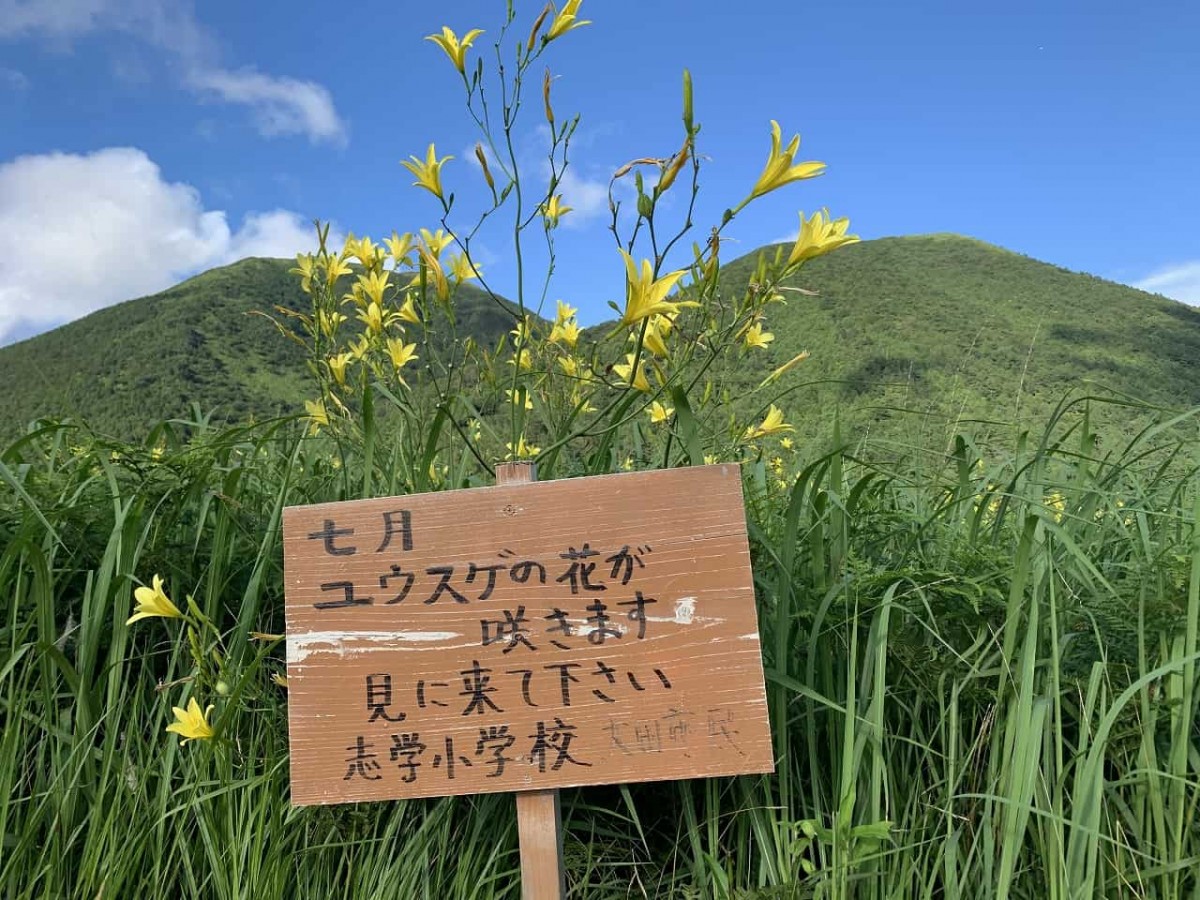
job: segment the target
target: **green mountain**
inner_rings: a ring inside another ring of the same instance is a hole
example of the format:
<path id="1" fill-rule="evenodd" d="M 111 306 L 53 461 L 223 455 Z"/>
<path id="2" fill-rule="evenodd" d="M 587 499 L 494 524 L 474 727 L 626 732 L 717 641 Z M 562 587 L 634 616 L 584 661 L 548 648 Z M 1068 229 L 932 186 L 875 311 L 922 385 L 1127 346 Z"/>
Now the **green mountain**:
<path id="1" fill-rule="evenodd" d="M 1101 279 L 1072 272 L 961 236 L 936 235 L 873 240 L 810 262 L 794 285 L 810 293 L 785 291 L 786 303 L 771 305 L 766 326 L 776 337 L 768 352 L 756 351 L 721 377 L 723 387 L 759 406 L 750 390 L 773 368 L 805 348 L 813 356 L 776 385 L 789 393 L 781 402 L 803 434 L 827 430 L 835 415 L 856 434 L 923 446 L 942 442 L 955 427 L 998 432 L 1021 422 L 1042 424 L 1067 392 L 1123 395 L 1175 410 L 1200 405 L 1200 310 Z M 199 275 L 163 293 L 110 307 L 43 335 L 0 349 L 0 431 L 10 438 L 39 416 L 67 415 L 88 420 L 102 433 L 136 437 L 161 418 L 188 414 L 194 405 L 221 418 L 238 420 L 296 411 L 311 390 L 300 350 L 260 314 L 280 305 L 298 309 L 306 302 L 285 260 L 250 259 Z M 464 331 L 494 339 L 511 321 L 480 293 L 471 291 L 458 299 Z M 1103 407 L 1095 414 L 1112 441 L 1152 416 L 1148 411 Z M 723 267 L 723 289 L 735 293 L 752 277 L 757 251 Z"/>

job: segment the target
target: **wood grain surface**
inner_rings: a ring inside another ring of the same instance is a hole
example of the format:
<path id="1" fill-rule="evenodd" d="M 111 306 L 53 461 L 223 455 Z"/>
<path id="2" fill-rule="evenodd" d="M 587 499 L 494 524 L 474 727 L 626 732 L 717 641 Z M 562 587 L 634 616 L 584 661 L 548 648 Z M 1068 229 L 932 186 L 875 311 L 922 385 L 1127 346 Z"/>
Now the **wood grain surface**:
<path id="1" fill-rule="evenodd" d="M 292 802 L 304 805 L 768 772 L 773 766 L 740 478 L 737 466 L 721 465 L 593 477 L 289 508 L 284 514 L 284 537 Z"/>

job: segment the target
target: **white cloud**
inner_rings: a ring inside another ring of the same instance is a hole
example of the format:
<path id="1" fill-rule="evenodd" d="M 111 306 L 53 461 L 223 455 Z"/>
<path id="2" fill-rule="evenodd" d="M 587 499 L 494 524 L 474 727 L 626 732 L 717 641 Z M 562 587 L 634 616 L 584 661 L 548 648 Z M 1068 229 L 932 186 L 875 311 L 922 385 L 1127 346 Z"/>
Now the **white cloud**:
<path id="1" fill-rule="evenodd" d="M 316 246 L 315 229 L 299 215 L 284 209 L 248 214 L 239 229 L 232 229 L 223 210 L 207 210 L 198 191 L 188 184 L 167 182 L 156 164 L 138 148 L 107 148 L 87 155 L 51 154 L 21 157 L 0 165 L 0 234 L 11 236 L 7 253 L 0 255 L 0 344 L 16 333 L 26 334 L 67 321 L 120 301 L 159 291 L 198 271 L 249 256 L 288 256 Z"/>
<path id="2" fill-rule="evenodd" d="M 30 83 L 28 78 L 21 72 L 17 70 L 0 66 L 0 88 L 4 88 L 18 92 L 24 91 L 28 88 Z"/>
<path id="3" fill-rule="evenodd" d="M 564 202 L 574 210 L 561 220 L 564 226 L 580 226 L 600 216 L 609 215 L 608 196 L 608 182 L 590 178 L 580 174 L 575 167 L 569 166 L 558 182 L 557 191 L 562 193 Z"/>
<path id="4" fill-rule="evenodd" d="M 210 95 L 216 96 L 227 102 L 246 105 L 252 109 L 260 132 L 265 136 L 305 134 L 313 141 L 326 140 L 344 144 L 346 138 L 345 127 L 337 113 L 332 97 L 327 89 L 314 82 L 268 76 L 253 70 L 232 71 L 220 69 L 193 72 L 189 79 L 192 85 Z"/>
<path id="5" fill-rule="evenodd" d="M 346 142 L 346 129 L 326 88 L 313 82 L 269 75 L 250 69 L 231 70 L 219 64 L 218 43 L 195 18 L 186 0 L 0 0 L 0 38 L 41 37 L 62 44 L 93 32 L 116 31 L 129 34 L 165 52 L 178 67 L 184 85 L 203 96 L 250 107 L 260 133 L 269 137 L 304 133 L 312 141 Z"/>
<path id="6" fill-rule="evenodd" d="M 1138 281 L 1134 282 L 1133 286 L 1146 291 L 1160 294 L 1191 305 L 1200 306 L 1200 259 L 1163 268 Z"/>

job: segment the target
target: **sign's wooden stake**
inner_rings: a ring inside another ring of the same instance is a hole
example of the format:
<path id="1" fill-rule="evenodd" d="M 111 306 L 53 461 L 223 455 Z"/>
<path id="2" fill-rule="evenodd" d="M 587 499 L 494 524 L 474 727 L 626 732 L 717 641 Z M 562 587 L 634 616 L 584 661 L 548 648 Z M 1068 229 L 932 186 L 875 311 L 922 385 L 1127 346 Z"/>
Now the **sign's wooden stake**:
<path id="1" fill-rule="evenodd" d="M 516 793 L 523 900 L 561 900 L 565 895 L 565 881 L 560 798 L 558 789 Z M 500 463 L 496 468 L 496 485 L 509 485 L 531 483 L 536 480 L 536 468 L 532 462 Z"/>

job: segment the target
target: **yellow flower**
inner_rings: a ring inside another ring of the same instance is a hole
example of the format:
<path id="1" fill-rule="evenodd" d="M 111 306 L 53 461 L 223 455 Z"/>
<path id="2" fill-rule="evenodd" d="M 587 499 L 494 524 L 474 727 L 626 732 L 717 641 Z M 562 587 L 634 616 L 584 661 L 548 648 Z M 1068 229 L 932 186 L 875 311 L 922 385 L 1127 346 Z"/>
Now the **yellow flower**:
<path id="1" fill-rule="evenodd" d="M 214 731 L 208 721 L 208 715 L 215 708 L 211 704 L 202 711 L 194 696 L 190 700 L 186 710 L 176 707 L 172 709 L 177 721 L 167 726 L 166 731 L 176 733 L 181 736 L 180 744 L 186 744 L 188 740 L 204 740 L 211 739 L 214 735 Z"/>
<path id="2" fill-rule="evenodd" d="M 613 365 L 612 369 L 626 384 L 641 392 L 649 392 L 651 388 L 646 376 L 646 365 L 638 361 L 636 375 L 633 374 L 635 355 L 631 353 L 626 355 L 626 363 Z"/>
<path id="3" fill-rule="evenodd" d="M 771 373 L 759 384 L 758 388 L 764 387 L 774 382 L 797 365 L 805 360 L 809 357 L 809 351 L 803 351 L 782 365 L 777 368 Z"/>
<path id="4" fill-rule="evenodd" d="M 385 312 L 379 303 L 373 301 L 358 313 L 357 318 L 364 323 L 372 334 L 380 334 L 395 316 L 395 312 Z"/>
<path id="5" fill-rule="evenodd" d="M 523 459 L 535 457 L 541 452 L 541 448 L 530 443 L 526 443 L 524 436 L 520 436 L 515 452 L 516 459 Z M 505 455 L 507 459 L 512 459 L 514 455 L 513 446 L 511 442 L 506 442 L 506 448 L 509 452 Z"/>
<path id="6" fill-rule="evenodd" d="M 532 369 L 532 357 L 530 352 L 527 348 L 522 348 L 519 353 L 514 355 L 514 358 L 507 361 L 508 365 L 518 365 L 522 371 L 528 371 Z"/>
<path id="7" fill-rule="evenodd" d="M 792 438 L 788 437 L 783 437 L 780 442 L 780 445 L 782 449 L 790 451 L 794 449 L 794 442 Z"/>
<path id="8" fill-rule="evenodd" d="M 419 186 L 428 190 L 438 198 L 443 200 L 443 192 L 440 174 L 441 167 L 453 157 L 449 155 L 439 160 L 436 155 L 435 145 L 431 143 L 428 148 L 426 160 L 423 162 L 413 154 L 410 158 L 413 162 L 401 161 L 402 165 L 407 168 L 417 178 L 413 186 Z"/>
<path id="9" fill-rule="evenodd" d="M 135 589 L 134 594 L 137 606 L 133 615 L 126 622 L 126 626 L 144 618 L 153 617 L 176 618 L 183 618 L 183 614 L 166 595 L 163 589 L 163 579 L 157 574 L 152 577 L 152 587 L 141 586 Z"/>
<path id="10" fill-rule="evenodd" d="M 573 318 L 577 315 L 578 309 L 571 306 L 563 301 L 559 300 L 556 303 L 556 324 L 562 324 Z"/>
<path id="11" fill-rule="evenodd" d="M 557 12 L 549 30 L 543 40 L 547 43 L 551 41 L 573 29 L 592 23 L 590 20 L 578 20 L 578 11 L 582 0 L 568 0 L 561 11 Z"/>
<path id="12" fill-rule="evenodd" d="M 419 325 L 420 319 L 416 309 L 414 296 L 410 293 L 406 297 L 405 301 L 398 313 L 398 317 L 403 321 Z"/>
<path id="13" fill-rule="evenodd" d="M 344 251 L 346 255 L 357 258 L 363 266 L 372 269 L 383 259 L 383 251 L 367 236 L 357 240 L 352 233 L 347 238 Z"/>
<path id="14" fill-rule="evenodd" d="M 382 305 L 384 292 L 389 285 L 388 274 L 381 271 L 373 270 L 364 275 L 358 275 L 357 282 L 364 294 L 378 304 Z"/>
<path id="15" fill-rule="evenodd" d="M 409 232 L 399 236 L 394 230 L 392 236 L 384 239 L 384 243 L 387 247 L 389 253 L 397 265 L 409 263 L 409 256 L 413 248 L 413 235 Z"/>
<path id="16" fill-rule="evenodd" d="M 573 319 L 564 322 L 556 324 L 552 327 L 551 331 L 547 339 L 550 343 L 557 343 L 561 341 L 573 349 L 576 346 L 580 335 L 580 329 Z"/>
<path id="17" fill-rule="evenodd" d="M 775 456 L 770 462 L 770 466 L 776 475 L 782 475 L 784 467 L 784 460 L 779 456 Z"/>
<path id="18" fill-rule="evenodd" d="M 566 375 L 573 378 L 578 377 L 579 371 L 578 363 L 573 357 L 561 357 L 557 359 L 557 363 Z"/>
<path id="19" fill-rule="evenodd" d="M 1062 520 L 1065 508 L 1065 498 L 1063 494 L 1057 490 L 1048 495 L 1045 501 L 1045 506 L 1052 511 L 1053 517 L 1056 522 L 1061 522 Z"/>
<path id="20" fill-rule="evenodd" d="M 656 357 L 665 358 L 669 353 L 666 343 L 666 338 L 670 333 L 672 326 L 671 320 L 664 316 L 659 315 L 651 318 L 646 327 L 643 344 Z M 638 334 L 638 329 L 634 329 L 630 336 L 632 340 L 636 341 Z"/>
<path id="21" fill-rule="evenodd" d="M 421 241 L 434 258 L 439 258 L 442 250 L 453 242 L 453 236 L 444 232 L 443 229 L 438 228 L 435 232 L 431 232 L 427 229 L 421 227 L 420 231 Z"/>
<path id="22" fill-rule="evenodd" d="M 703 456 L 703 461 L 705 465 L 713 465 L 717 463 L 717 459 L 716 455 L 711 454 L 707 454 Z"/>
<path id="23" fill-rule="evenodd" d="M 460 283 L 483 276 L 481 270 L 470 259 L 467 255 L 459 253 L 452 257 L 449 262 L 449 274 Z"/>
<path id="24" fill-rule="evenodd" d="M 346 321 L 346 316 L 340 312 L 320 310 L 317 314 L 317 318 L 318 326 L 322 334 L 327 338 L 331 340 L 342 323 Z"/>
<path id="25" fill-rule="evenodd" d="M 336 382 L 340 385 L 345 385 L 346 368 L 349 362 L 354 358 L 352 353 L 344 353 L 331 357 L 327 361 L 327 365 Z"/>
<path id="26" fill-rule="evenodd" d="M 562 195 L 560 194 L 555 196 L 542 206 L 542 212 L 547 228 L 552 228 L 556 227 L 561 217 L 567 213 L 573 210 L 573 208 L 562 204 Z"/>
<path id="27" fill-rule="evenodd" d="M 410 362 L 419 358 L 416 354 L 416 343 L 405 344 L 401 338 L 387 338 L 386 349 L 389 357 L 397 372 Z"/>
<path id="28" fill-rule="evenodd" d="M 151 449 L 151 458 L 156 461 L 161 460 L 165 453 L 165 448 L 161 443 Z"/>
<path id="29" fill-rule="evenodd" d="M 631 256 L 623 249 L 619 249 L 627 268 L 627 291 L 626 308 L 619 323 L 625 327 L 657 314 L 675 315 L 682 306 L 698 306 L 694 301 L 671 302 L 664 299 L 677 282 L 686 274 L 685 270 L 677 270 L 655 280 L 651 261 L 643 260 L 639 271 Z"/>
<path id="30" fill-rule="evenodd" d="M 427 276 L 433 283 L 437 297 L 444 302 L 450 299 L 450 285 L 438 257 L 427 248 L 423 246 L 419 248 L 419 253 L 427 271 Z"/>
<path id="31" fill-rule="evenodd" d="M 505 392 L 508 398 L 509 402 L 515 405 L 521 402 L 521 390 L 506 389 Z M 528 392 L 525 392 L 524 399 L 524 410 L 533 410 L 533 404 Z"/>
<path id="32" fill-rule="evenodd" d="M 859 236 L 846 233 L 849 225 L 849 219 L 845 217 L 831 221 L 827 209 L 813 214 L 806 222 L 803 212 L 800 213 L 801 225 L 799 235 L 788 257 L 787 265 L 792 266 L 804 261 L 827 253 L 841 246 L 860 241 Z"/>
<path id="33" fill-rule="evenodd" d="M 449 27 L 443 26 L 441 35 L 428 35 L 425 40 L 432 40 L 442 48 L 459 72 L 465 75 L 465 55 L 467 50 L 479 35 L 484 33 L 482 29 L 473 29 L 467 32 L 461 40 L 455 34 Z"/>
<path id="34" fill-rule="evenodd" d="M 353 270 L 346 261 L 347 250 L 336 256 L 329 255 L 322 261 L 326 272 L 326 280 L 332 283 L 339 277 L 343 275 L 351 274 Z"/>
<path id="35" fill-rule="evenodd" d="M 754 322 L 746 331 L 744 335 L 744 344 L 749 349 L 760 348 L 765 350 L 774 339 L 773 333 L 763 331 L 761 322 Z"/>
<path id="36" fill-rule="evenodd" d="M 634 463 L 631 456 L 627 456 L 621 464 L 621 468 L 626 471 L 632 471 L 634 467 Z"/>
<path id="37" fill-rule="evenodd" d="M 805 162 L 795 165 L 794 157 L 799 148 L 800 142 L 799 134 L 794 136 L 786 149 L 781 151 L 781 131 L 778 123 L 772 119 L 771 126 L 772 135 L 770 156 L 751 192 L 749 199 L 756 198 L 793 181 L 815 177 L 823 172 L 826 164 L 819 162 Z"/>
<path id="38" fill-rule="evenodd" d="M 301 276 L 301 289 L 306 293 L 311 293 L 311 281 L 314 274 L 315 260 L 314 255 L 301 253 L 296 255 L 297 266 L 289 270 L 289 274 L 296 274 Z"/>
<path id="39" fill-rule="evenodd" d="M 757 426 L 751 426 L 747 428 L 743 436 L 743 440 L 751 440 L 786 431 L 794 431 L 794 426 L 783 422 L 784 414 L 776 405 L 771 404 L 763 422 Z"/>
<path id="40" fill-rule="evenodd" d="M 315 401 L 305 401 L 305 406 L 310 426 L 311 433 L 315 434 L 321 426 L 329 426 L 329 421 L 328 414 L 322 399 Z"/>
<path id="41" fill-rule="evenodd" d="M 652 424 L 657 424 L 667 422 L 674 413 L 674 408 L 665 407 L 658 401 L 654 401 L 648 410 L 648 414 Z"/>

